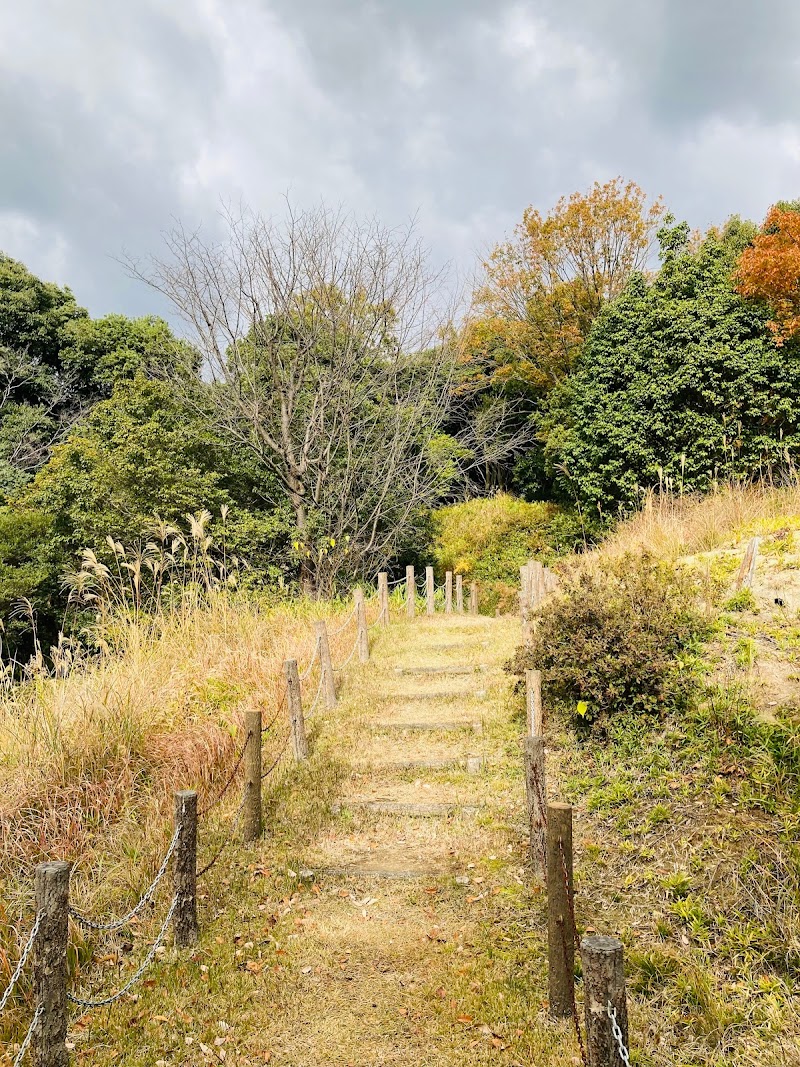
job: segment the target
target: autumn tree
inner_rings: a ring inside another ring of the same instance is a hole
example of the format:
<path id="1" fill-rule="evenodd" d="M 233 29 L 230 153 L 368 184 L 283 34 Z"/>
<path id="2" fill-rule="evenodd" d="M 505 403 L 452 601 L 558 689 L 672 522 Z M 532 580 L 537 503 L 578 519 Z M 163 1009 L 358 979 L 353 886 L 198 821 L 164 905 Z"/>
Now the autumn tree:
<path id="1" fill-rule="evenodd" d="M 738 292 L 743 296 L 764 301 L 771 308 L 772 318 L 769 325 L 777 345 L 781 346 L 790 338 L 800 333 L 800 204 L 779 203 L 771 208 L 759 233 L 741 255 L 736 275 Z"/>
<path id="2" fill-rule="evenodd" d="M 476 291 L 468 328 L 467 354 L 475 369 L 476 386 L 482 378 L 509 389 L 544 394 L 567 373 L 603 304 L 621 292 L 632 273 L 644 267 L 664 210 L 660 199 L 650 204 L 639 185 L 617 178 L 603 184 L 597 182 L 589 191 L 562 198 L 546 216 L 529 206 L 512 239 L 495 248 L 485 265 L 485 279 Z"/>
<path id="3" fill-rule="evenodd" d="M 452 330 L 440 275 L 429 266 L 427 253 L 411 230 L 392 230 L 321 207 L 276 222 L 248 212 L 228 217 L 225 239 L 217 245 L 177 226 L 167 237 L 168 255 L 144 269 L 132 269 L 168 297 L 190 327 L 210 386 L 202 401 L 210 404 L 217 431 L 248 450 L 275 486 L 274 505 L 288 500 L 293 512 L 300 578 L 306 591 L 330 591 L 340 573 L 370 573 L 384 565 L 418 522 L 422 511 L 439 500 L 443 487 L 442 438 L 450 400 Z"/>

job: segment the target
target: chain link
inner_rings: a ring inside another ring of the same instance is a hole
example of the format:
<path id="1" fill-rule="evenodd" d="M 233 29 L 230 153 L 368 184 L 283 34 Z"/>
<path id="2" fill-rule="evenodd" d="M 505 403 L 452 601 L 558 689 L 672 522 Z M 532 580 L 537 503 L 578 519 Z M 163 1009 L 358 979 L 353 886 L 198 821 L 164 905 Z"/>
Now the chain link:
<path id="1" fill-rule="evenodd" d="M 616 1043 L 619 1056 L 625 1067 L 631 1067 L 629 1053 L 624 1043 L 622 1031 L 618 1024 L 616 1010 L 609 999 L 606 1008 L 607 1014 L 611 1024 L 612 1033 Z"/>
<path id="2" fill-rule="evenodd" d="M 13 1067 L 18 1067 L 22 1062 L 31 1040 L 35 1028 L 44 1010 L 44 1005 L 40 1004 L 37 1008 L 30 1025 L 17 1054 L 14 1060 Z"/>
<path id="3" fill-rule="evenodd" d="M 237 775 L 245 756 L 248 744 L 252 736 L 252 731 L 248 731 L 234 766 L 224 786 L 216 798 L 198 813 L 198 817 L 202 818 L 217 806 L 222 801 Z"/>
<path id="4" fill-rule="evenodd" d="M 75 996 L 68 991 L 66 996 L 70 1002 L 83 1008 L 96 1008 L 110 1005 L 123 997 L 141 977 L 153 959 L 157 950 L 163 941 L 179 900 L 177 892 L 173 897 L 171 904 L 163 924 L 145 959 L 131 978 L 121 989 L 111 996 L 96 1000 L 87 1000 Z"/>
<path id="5" fill-rule="evenodd" d="M 26 943 L 21 952 L 20 958 L 7 986 L 0 999 L 0 1013 L 4 1009 L 6 1004 L 22 973 L 36 938 L 44 913 L 40 910 L 36 916 L 33 927 Z"/>
<path id="6" fill-rule="evenodd" d="M 342 625 L 335 630 L 329 632 L 329 637 L 335 637 L 340 635 L 350 624 L 355 617 L 357 612 L 357 607 L 354 607 Z"/>
<path id="7" fill-rule="evenodd" d="M 309 663 L 302 673 L 298 675 L 301 682 L 306 679 L 310 675 L 318 654 L 320 647 L 320 638 L 317 637 Z"/>
<path id="8" fill-rule="evenodd" d="M 262 772 L 261 777 L 262 781 L 272 774 L 282 759 L 287 749 L 291 736 L 291 732 L 285 739 L 278 752 L 278 753 L 273 762 L 267 770 Z"/>
<path id="9" fill-rule="evenodd" d="M 322 669 L 320 672 L 320 677 L 316 693 L 311 705 L 305 715 L 306 718 L 310 718 L 314 712 L 320 699 L 325 681 L 325 674 Z"/>
<path id="10" fill-rule="evenodd" d="M 353 658 L 358 648 L 359 642 L 359 635 L 357 635 L 351 650 L 347 657 L 340 666 L 332 668 L 336 672 L 341 672 L 347 667 Z"/>
<path id="11" fill-rule="evenodd" d="M 196 879 L 200 878 L 212 869 L 232 839 L 239 825 L 246 801 L 247 797 L 247 790 L 245 789 L 239 806 L 234 816 L 227 834 L 222 844 L 216 853 L 208 863 L 200 869 L 196 871 Z"/>
<path id="12" fill-rule="evenodd" d="M 155 877 L 139 901 L 127 914 L 120 918 L 106 923 L 96 922 L 83 915 L 71 907 L 69 909 L 70 916 L 80 925 L 86 928 L 101 932 L 115 931 L 129 924 L 130 920 L 134 918 L 151 899 L 153 894 L 166 872 L 170 859 L 174 852 L 180 833 L 180 827 L 177 827 L 174 833 L 167 851 Z"/>

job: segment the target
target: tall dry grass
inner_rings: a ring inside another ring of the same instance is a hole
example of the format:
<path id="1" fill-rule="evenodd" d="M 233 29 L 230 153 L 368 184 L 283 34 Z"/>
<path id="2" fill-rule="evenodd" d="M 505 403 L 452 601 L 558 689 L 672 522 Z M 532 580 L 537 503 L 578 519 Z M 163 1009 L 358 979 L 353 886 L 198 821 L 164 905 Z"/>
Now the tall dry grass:
<path id="1" fill-rule="evenodd" d="M 704 496 L 651 493 L 646 496 L 641 511 L 618 526 L 602 546 L 602 553 L 611 555 L 646 551 L 660 558 L 673 560 L 683 556 L 736 545 L 739 541 L 763 528 L 800 518 L 800 484 L 789 484 L 785 486 L 727 484 Z"/>
<path id="2" fill-rule="evenodd" d="M 302 600 L 278 603 L 230 587 L 235 583 L 199 580 L 195 571 L 179 590 L 159 579 L 157 608 L 142 595 L 141 571 L 134 567 L 106 568 L 105 578 L 77 583 L 90 591 L 96 611 L 91 654 L 72 648 L 48 670 L 37 656 L 22 683 L 4 685 L 0 698 L 0 987 L 9 974 L 32 918 L 34 864 L 45 859 L 66 859 L 74 865 L 72 898 L 79 908 L 101 918 L 124 913 L 150 882 L 171 835 L 173 792 L 181 788 L 198 788 L 201 808 L 215 797 L 235 766 L 243 739 L 243 713 L 248 707 L 261 706 L 265 724 L 278 715 L 264 739 L 264 764 L 270 762 L 288 737 L 288 717 L 282 704 L 284 659 L 308 663 L 315 647 L 313 619 L 328 618 L 332 624 L 331 648 L 334 663 L 344 661 L 355 640 L 355 622 L 335 634 L 350 613 L 350 605 Z M 317 689 L 318 666 L 303 685 L 306 707 Z M 131 563 L 132 553 L 119 547 L 116 553 L 121 564 Z M 236 803 L 238 790 L 232 787 L 225 806 Z M 83 573 L 96 569 L 89 553 Z M 139 595 L 130 582 L 138 573 Z M 107 596 L 103 592 L 103 579 L 111 585 Z"/>

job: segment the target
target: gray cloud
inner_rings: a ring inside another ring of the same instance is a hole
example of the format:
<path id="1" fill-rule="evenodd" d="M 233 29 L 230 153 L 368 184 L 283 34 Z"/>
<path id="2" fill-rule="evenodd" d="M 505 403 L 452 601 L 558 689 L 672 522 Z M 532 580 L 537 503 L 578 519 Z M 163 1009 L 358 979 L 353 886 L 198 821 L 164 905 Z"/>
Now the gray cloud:
<path id="1" fill-rule="evenodd" d="M 798 194 L 800 123 L 793 103 L 800 87 L 800 8 L 791 0 L 650 0 L 490 2 L 486 0 L 145 0 L 64 5 L 55 0 L 34 0 L 0 9 L 0 247 L 46 276 L 69 284 L 93 312 L 162 310 L 152 295 L 127 278 L 114 259 L 125 249 L 139 255 L 158 249 L 159 235 L 174 215 L 213 230 L 221 200 L 242 198 L 265 213 L 280 212 L 286 192 L 300 205 L 322 198 L 399 222 L 414 214 L 436 257 L 468 270 L 476 254 L 509 231 L 528 203 L 546 209 L 558 196 L 622 172 L 700 227 L 735 212 L 760 218 L 772 200 Z"/>

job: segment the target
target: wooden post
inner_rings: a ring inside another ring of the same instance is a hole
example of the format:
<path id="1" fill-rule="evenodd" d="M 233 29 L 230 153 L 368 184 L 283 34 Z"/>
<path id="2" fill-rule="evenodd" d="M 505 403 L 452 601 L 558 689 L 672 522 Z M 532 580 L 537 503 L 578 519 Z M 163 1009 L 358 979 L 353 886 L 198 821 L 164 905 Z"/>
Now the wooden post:
<path id="1" fill-rule="evenodd" d="M 369 660 L 369 642 L 365 603 L 363 590 L 357 588 L 354 595 L 356 611 L 358 638 L 358 647 L 359 661 L 366 664 Z"/>
<path id="2" fill-rule="evenodd" d="M 526 621 L 530 610 L 530 570 L 531 564 L 526 563 L 520 566 L 520 590 L 519 594 L 520 606 L 520 614 L 523 621 L 523 626 Z"/>
<path id="3" fill-rule="evenodd" d="M 478 615 L 478 587 L 476 582 L 472 582 L 470 586 L 469 611 L 470 615 Z"/>
<path id="4" fill-rule="evenodd" d="M 175 828 L 179 832 L 174 854 L 174 889 L 177 901 L 173 917 L 173 928 L 176 947 L 183 948 L 194 944 L 198 937 L 198 927 L 196 909 L 197 829 L 198 823 L 196 791 L 178 791 L 174 794 L 175 804 Z"/>
<path id="5" fill-rule="evenodd" d="M 453 607 L 453 575 L 451 571 L 447 571 L 445 578 L 445 613 L 449 614 L 452 613 Z"/>
<path id="6" fill-rule="evenodd" d="M 759 537 L 754 537 L 749 542 L 739 570 L 735 584 L 735 589 L 739 589 L 743 587 L 748 588 L 752 587 L 756 564 L 758 551 L 759 541 Z"/>
<path id="7" fill-rule="evenodd" d="M 35 898 L 39 928 L 34 947 L 34 982 L 37 1010 L 42 1010 L 32 1036 L 32 1056 L 35 1067 L 67 1067 L 70 1059 L 66 1045 L 68 1015 L 67 988 L 67 959 L 70 863 L 62 861 L 37 863 L 35 870 Z"/>
<path id="8" fill-rule="evenodd" d="M 429 616 L 435 615 L 435 594 L 434 571 L 433 567 L 428 566 L 426 569 L 426 611 Z"/>
<path id="9" fill-rule="evenodd" d="M 531 610 L 537 610 L 541 605 L 543 597 L 544 578 L 543 577 L 543 566 L 539 560 L 533 560 L 530 565 L 529 576 L 530 587 L 529 598 L 528 597 Z"/>
<path id="10" fill-rule="evenodd" d="M 408 618 L 414 618 L 415 614 L 416 600 L 415 574 L 414 567 L 410 565 L 406 567 L 406 613 Z"/>
<path id="11" fill-rule="evenodd" d="M 542 672 L 537 669 L 526 669 L 525 673 L 526 693 L 526 712 L 527 734 L 531 736 L 539 736 L 544 734 L 543 723 L 543 712 L 541 686 Z"/>
<path id="12" fill-rule="evenodd" d="M 245 778 L 245 791 L 243 821 L 243 838 L 245 842 L 251 842 L 260 838 L 262 831 L 261 761 L 262 721 L 262 713 L 260 709 L 245 711 L 245 724 L 246 734 L 244 764 Z"/>
<path id="13" fill-rule="evenodd" d="M 300 680 L 296 660 L 286 660 L 284 664 L 292 741 L 295 760 L 302 761 L 308 758 L 308 748 L 303 713 Z"/>
<path id="14" fill-rule="evenodd" d="M 544 879 L 546 872 L 546 839 L 547 799 L 545 757 L 545 739 L 541 736 L 527 736 L 524 740 L 524 754 L 526 793 L 529 822 L 529 854 L 533 870 Z"/>
<path id="15" fill-rule="evenodd" d="M 389 625 L 389 603 L 388 576 L 387 572 L 380 572 L 378 575 L 378 581 L 379 617 L 381 625 L 385 627 Z"/>
<path id="16" fill-rule="evenodd" d="M 623 943 L 615 937 L 598 935 L 583 938 L 580 946 L 583 972 L 585 1009 L 586 1042 L 589 1067 L 624 1067 L 613 1032 L 608 1010 L 609 1003 L 621 1031 L 624 1047 L 628 1049 L 628 1024 L 624 972 Z"/>
<path id="17" fill-rule="evenodd" d="M 456 591 L 455 599 L 456 605 L 456 612 L 460 614 L 464 613 L 463 581 L 463 575 L 457 574 L 455 579 L 456 583 L 455 589 Z"/>
<path id="18" fill-rule="evenodd" d="M 572 807 L 559 802 L 547 805 L 546 849 L 547 856 L 549 1009 L 553 1018 L 571 1017 L 574 991 L 574 925 L 572 919 L 573 880 L 572 841 Z"/>
<path id="19" fill-rule="evenodd" d="M 330 650 L 329 640 L 325 621 L 318 621 L 314 623 L 319 645 L 320 664 L 323 677 L 322 683 L 324 688 L 326 707 L 330 709 L 335 707 L 337 703 L 335 680 Z"/>

